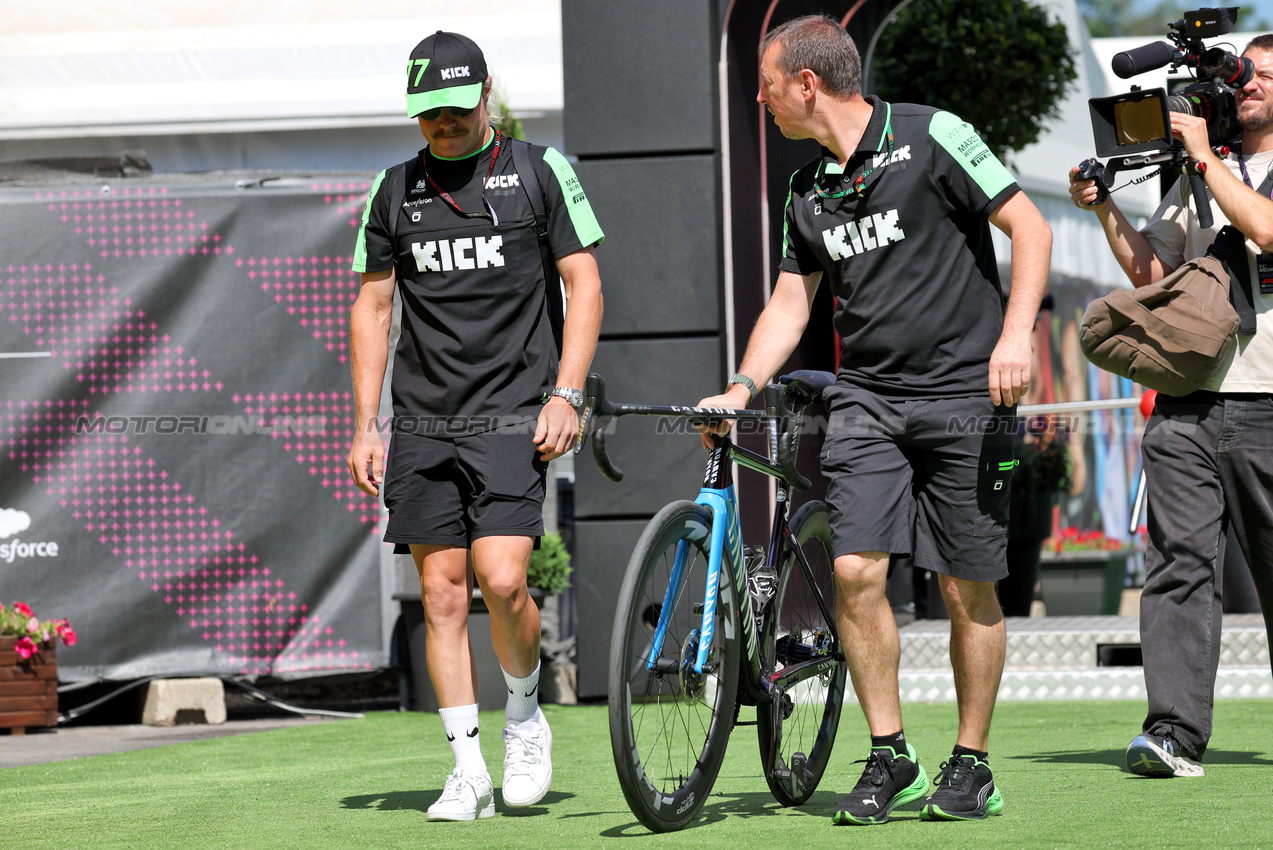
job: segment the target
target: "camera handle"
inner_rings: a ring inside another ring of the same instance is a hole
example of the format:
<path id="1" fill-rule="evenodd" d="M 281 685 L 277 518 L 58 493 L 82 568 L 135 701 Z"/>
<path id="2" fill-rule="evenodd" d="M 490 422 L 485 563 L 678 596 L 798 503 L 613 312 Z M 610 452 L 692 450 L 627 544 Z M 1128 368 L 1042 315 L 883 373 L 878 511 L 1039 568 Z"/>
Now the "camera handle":
<path id="1" fill-rule="evenodd" d="M 1113 172 L 1112 167 L 1116 161 L 1111 161 L 1111 169 L 1107 169 L 1100 161 L 1094 158 L 1089 158 L 1081 163 L 1075 176 L 1077 180 L 1092 180 L 1096 182 L 1097 194 L 1095 205 L 1100 205 L 1110 198 L 1109 188 L 1113 179 Z"/>
<path id="2" fill-rule="evenodd" d="M 1076 180 L 1095 180 L 1097 188 L 1096 205 L 1103 204 L 1110 196 L 1110 191 L 1117 172 L 1154 166 L 1183 168 L 1189 180 L 1200 227 L 1204 229 L 1210 228 L 1214 222 L 1204 176 L 1205 164 L 1195 162 L 1187 157 L 1182 144 L 1178 142 L 1169 149 L 1151 154 L 1112 158 L 1106 166 L 1093 157 L 1082 162 L 1075 176 Z M 1140 182 L 1153 176 L 1152 174 L 1131 182 Z"/>
<path id="3" fill-rule="evenodd" d="M 1209 229 L 1214 223 L 1209 194 L 1205 184 L 1205 176 L 1206 164 L 1190 160 L 1186 163 L 1185 168 L 1194 202 L 1200 228 L 1204 230 Z"/>

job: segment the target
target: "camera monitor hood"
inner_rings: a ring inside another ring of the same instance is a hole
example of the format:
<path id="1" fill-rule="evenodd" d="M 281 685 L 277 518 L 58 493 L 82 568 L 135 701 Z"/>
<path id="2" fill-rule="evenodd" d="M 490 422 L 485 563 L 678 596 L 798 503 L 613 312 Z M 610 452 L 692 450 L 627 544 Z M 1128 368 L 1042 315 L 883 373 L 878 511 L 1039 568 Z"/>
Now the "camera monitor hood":
<path id="1" fill-rule="evenodd" d="M 1146 152 L 1155 152 L 1171 147 L 1173 141 L 1170 128 L 1166 92 L 1161 88 L 1138 90 L 1102 98 L 1091 98 L 1089 102 L 1096 152 L 1098 157 L 1123 156 Z"/>

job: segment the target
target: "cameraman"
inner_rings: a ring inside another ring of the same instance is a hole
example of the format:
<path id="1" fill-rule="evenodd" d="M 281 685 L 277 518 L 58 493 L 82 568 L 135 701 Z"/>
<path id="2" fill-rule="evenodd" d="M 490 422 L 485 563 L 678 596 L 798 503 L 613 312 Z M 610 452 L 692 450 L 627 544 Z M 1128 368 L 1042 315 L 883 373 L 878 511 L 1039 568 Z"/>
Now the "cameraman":
<path id="1" fill-rule="evenodd" d="M 1265 277 L 1270 283 L 1251 287 L 1258 328 L 1254 336 L 1239 335 L 1234 358 L 1207 389 L 1180 398 L 1160 395 L 1141 442 L 1148 485 L 1147 577 L 1141 600 L 1141 632 L 1148 707 L 1142 733 L 1131 741 L 1126 758 L 1129 771 L 1146 776 L 1203 776 L 1199 763 L 1211 734 L 1213 693 L 1221 636 L 1221 556 L 1225 530 L 1231 523 L 1252 572 L 1267 626 L 1273 606 L 1273 401 L 1273 243 L 1273 207 L 1268 184 L 1258 191 L 1273 165 L 1273 33 L 1254 38 L 1242 54 L 1254 63 L 1255 74 L 1235 97 L 1242 134 L 1232 153 L 1223 159 L 1210 150 L 1205 120 L 1188 114 L 1170 112 L 1171 130 L 1191 158 L 1204 166 L 1214 220 L 1212 228 L 1201 229 L 1187 179 L 1178 180 L 1144 229 L 1136 231 L 1111 199 L 1096 205 L 1096 182 L 1076 179 L 1077 167 L 1069 173 L 1073 203 L 1096 213 L 1118 261 L 1136 288 L 1156 282 L 1188 260 L 1203 256 L 1223 225 L 1231 223 L 1246 236 L 1246 261 L 1253 283 Z"/>

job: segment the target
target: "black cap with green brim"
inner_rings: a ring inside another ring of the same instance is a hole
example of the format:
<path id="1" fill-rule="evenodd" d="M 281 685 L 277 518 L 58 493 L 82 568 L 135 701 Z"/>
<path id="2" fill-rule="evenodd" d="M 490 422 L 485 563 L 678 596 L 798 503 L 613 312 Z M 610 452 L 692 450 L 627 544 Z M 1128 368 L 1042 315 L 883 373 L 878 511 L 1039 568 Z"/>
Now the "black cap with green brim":
<path id="1" fill-rule="evenodd" d="M 486 64 L 480 48 L 470 39 L 461 34 L 439 31 L 419 43 L 411 53 L 408 65 L 407 98 L 407 117 L 415 117 L 428 110 L 441 107 L 475 108 L 480 100 L 483 84 L 488 75 Z"/>

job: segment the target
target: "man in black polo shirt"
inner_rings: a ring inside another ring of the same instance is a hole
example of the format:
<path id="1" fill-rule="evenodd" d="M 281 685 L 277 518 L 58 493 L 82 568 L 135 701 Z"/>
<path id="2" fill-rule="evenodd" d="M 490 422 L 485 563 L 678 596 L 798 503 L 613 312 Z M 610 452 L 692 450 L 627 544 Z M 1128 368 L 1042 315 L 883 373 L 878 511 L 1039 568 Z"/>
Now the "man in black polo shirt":
<path id="1" fill-rule="evenodd" d="M 1001 812 L 1004 803 L 987 763 L 989 729 L 1004 660 L 1005 632 L 994 583 L 1007 574 L 1005 550 L 1015 406 L 1029 384 L 1032 329 L 1048 274 L 1052 233 L 1038 211 L 967 123 L 930 107 L 887 103 L 861 94 L 861 64 L 854 42 L 833 19 L 812 16 L 789 21 L 768 34 L 761 46 L 761 101 L 787 138 L 815 138 L 824 146 L 819 156 L 792 176 L 785 215 L 783 257 L 773 293 L 753 332 L 743 363 L 724 394 L 699 402 L 706 406 L 742 408 L 790 356 L 805 329 L 815 291 L 825 274 L 838 303 L 834 320 L 843 344 L 837 383 L 825 392 L 831 415 L 821 463 L 829 484 L 838 625 L 854 685 L 873 739 L 863 776 L 834 812 L 836 824 L 882 824 L 894 808 L 927 795 L 928 777 L 903 733 L 898 684 L 899 636 L 884 590 L 891 556 L 912 552 L 916 568 L 936 572 L 951 620 L 951 653 L 959 710 L 959 737 L 920 813 L 925 819 L 978 819 Z M 1012 288 L 1005 316 L 988 222 L 1010 236 L 1012 247 Z"/>
<path id="2" fill-rule="evenodd" d="M 428 810 L 429 820 L 472 820 L 494 814 L 494 788 L 479 746 L 476 685 L 466 622 L 475 577 L 491 615 L 491 637 L 508 686 L 502 800 L 509 806 L 532 806 L 548 792 L 552 777 L 550 729 L 537 703 L 540 617 L 526 587 L 531 548 L 541 533 L 547 462 L 567 451 L 576 436 L 584 380 L 598 336 L 603 304 L 594 250 L 604 237 L 571 167 L 557 151 L 510 139 L 491 126 L 486 108 L 491 85 L 482 51 L 463 35 L 439 31 L 418 44 L 408 61 L 407 114 L 417 119 L 428 146 L 415 157 L 378 175 L 371 190 L 357 237 L 353 266 L 363 281 L 351 318 L 351 347 L 357 426 L 347 463 L 358 486 L 373 496 L 383 488 L 389 519 L 384 539 L 411 553 L 420 575 L 426 622 L 426 659 L 456 763 L 441 796 Z M 394 430 L 387 461 L 376 425 L 396 289 L 401 301 L 401 331 L 392 374 Z M 562 287 L 569 306 L 563 327 L 557 327 Z"/>

